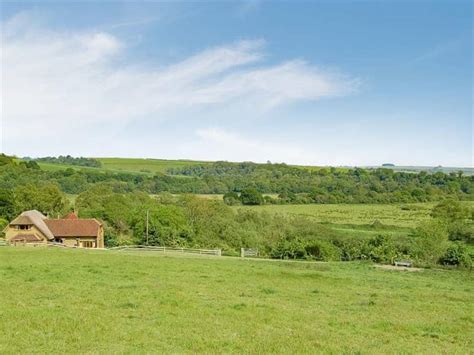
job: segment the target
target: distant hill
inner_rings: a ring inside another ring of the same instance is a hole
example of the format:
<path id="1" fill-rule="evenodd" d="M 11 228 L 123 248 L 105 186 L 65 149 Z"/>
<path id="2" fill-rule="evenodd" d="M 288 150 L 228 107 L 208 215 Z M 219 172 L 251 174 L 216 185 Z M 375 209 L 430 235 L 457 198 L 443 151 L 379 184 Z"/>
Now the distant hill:
<path id="1" fill-rule="evenodd" d="M 80 169 L 103 171 L 132 173 L 148 175 L 153 175 L 157 173 L 167 174 L 168 169 L 173 169 L 196 165 L 200 165 L 208 163 L 211 164 L 211 162 L 184 160 L 147 159 L 141 158 L 92 158 L 101 163 L 100 167 L 81 166 L 56 162 L 47 162 L 40 160 L 42 159 L 35 160 L 43 170 L 51 171 L 62 170 L 66 168 L 70 168 L 76 170 Z"/>
<path id="2" fill-rule="evenodd" d="M 153 175 L 157 173 L 161 173 L 166 174 L 169 169 L 176 169 L 198 165 L 209 165 L 215 163 L 211 161 L 181 160 L 151 159 L 145 158 L 91 158 L 100 162 L 102 166 L 98 167 L 80 166 L 61 163 L 57 163 L 45 162 L 40 159 L 36 160 L 42 169 L 51 171 L 60 170 L 65 168 L 80 169 L 105 170 L 105 171 L 134 173 L 148 175 Z M 434 173 L 440 171 L 446 173 L 462 171 L 466 175 L 474 175 L 474 168 L 462 167 L 450 167 L 410 166 L 399 166 L 389 163 L 385 163 L 380 166 L 364 166 L 361 168 L 370 169 L 384 168 L 402 172 L 410 172 L 417 173 L 421 171 L 425 171 L 429 173 Z M 309 169 L 315 169 L 326 168 L 322 166 L 308 166 L 298 165 L 297 167 Z M 337 167 L 338 170 L 343 170 L 355 167 L 349 166 Z M 240 164 L 238 161 L 234 164 Z M 265 163 L 260 164 L 265 166 Z"/>
<path id="3" fill-rule="evenodd" d="M 442 172 L 445 173 L 457 172 L 462 171 L 464 175 L 474 175 L 474 168 L 464 167 L 446 167 L 438 166 L 434 167 L 430 166 L 397 166 L 393 164 L 384 164 L 381 166 L 368 166 L 363 168 L 372 169 L 385 168 L 400 172 L 410 172 L 417 173 L 423 171 L 430 173 Z"/>

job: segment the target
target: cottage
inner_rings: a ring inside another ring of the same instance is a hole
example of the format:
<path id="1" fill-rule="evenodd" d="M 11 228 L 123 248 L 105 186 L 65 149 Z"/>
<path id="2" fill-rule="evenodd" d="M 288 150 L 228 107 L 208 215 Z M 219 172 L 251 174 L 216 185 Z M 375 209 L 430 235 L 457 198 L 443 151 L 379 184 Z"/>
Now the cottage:
<path id="1" fill-rule="evenodd" d="M 51 242 L 61 243 L 67 246 L 71 246 L 87 248 L 104 248 L 104 235 L 103 226 L 97 219 L 79 219 L 75 213 L 71 213 L 63 219 L 49 219 L 41 213 L 35 210 L 24 212 L 12 221 L 4 230 L 7 242 L 13 245 L 34 243 L 41 244 Z"/>

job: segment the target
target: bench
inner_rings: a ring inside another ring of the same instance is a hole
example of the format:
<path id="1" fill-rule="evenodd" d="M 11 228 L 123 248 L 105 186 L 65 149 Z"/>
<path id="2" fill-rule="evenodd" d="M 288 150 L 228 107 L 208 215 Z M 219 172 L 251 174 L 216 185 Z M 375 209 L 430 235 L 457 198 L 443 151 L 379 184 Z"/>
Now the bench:
<path id="1" fill-rule="evenodd" d="M 413 264 L 409 261 L 395 261 L 394 264 L 395 266 L 406 267 L 411 267 L 412 265 Z"/>

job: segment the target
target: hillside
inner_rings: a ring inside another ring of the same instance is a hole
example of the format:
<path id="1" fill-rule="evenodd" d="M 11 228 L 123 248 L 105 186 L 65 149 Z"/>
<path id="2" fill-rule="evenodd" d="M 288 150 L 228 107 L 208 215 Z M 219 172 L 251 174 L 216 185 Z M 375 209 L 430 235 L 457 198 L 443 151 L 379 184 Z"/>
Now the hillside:
<path id="1" fill-rule="evenodd" d="M 161 173 L 166 174 L 169 170 L 176 169 L 180 169 L 191 166 L 202 165 L 211 165 L 216 162 L 208 161 L 200 161 L 184 159 L 180 160 L 154 159 L 140 158 L 93 158 L 101 163 L 101 168 L 95 168 L 66 164 L 38 162 L 42 169 L 53 171 L 67 168 L 80 169 L 88 169 L 115 172 L 120 172 L 140 174 L 150 174 Z M 406 172 L 417 173 L 424 171 L 431 173 L 439 172 L 448 173 L 461 171 L 466 175 L 474 175 L 474 168 L 464 167 L 441 167 L 419 166 L 369 166 L 361 168 L 372 169 L 384 168 L 392 170 L 396 172 Z M 311 170 L 317 170 L 328 167 L 316 166 L 291 165 L 290 166 Z M 336 167 L 337 170 L 342 171 L 355 168 L 350 166 L 344 167 Z M 230 162 L 230 164 L 240 165 L 242 162 Z M 264 166 L 267 164 L 257 164 Z"/>
<path id="2" fill-rule="evenodd" d="M 468 353 L 473 345 L 469 330 L 472 324 L 470 300 L 473 290 L 472 274 L 466 271 L 426 270 L 418 272 L 390 271 L 364 263 L 310 263 L 242 260 L 222 257 L 178 257 L 136 252 L 132 254 L 108 251 L 0 247 L 0 287 L 3 305 L 2 312 L 0 353 L 135 353 L 153 353 L 158 349 L 166 353 L 351 353 L 424 353 L 428 349 L 433 353 Z"/>

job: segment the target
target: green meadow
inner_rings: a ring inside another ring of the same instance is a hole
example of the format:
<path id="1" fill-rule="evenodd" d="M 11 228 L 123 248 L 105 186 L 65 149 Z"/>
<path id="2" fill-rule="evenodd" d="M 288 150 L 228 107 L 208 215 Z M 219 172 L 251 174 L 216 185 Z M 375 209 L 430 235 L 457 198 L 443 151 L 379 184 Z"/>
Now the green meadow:
<path id="1" fill-rule="evenodd" d="M 240 208 L 257 211 L 264 211 L 271 214 L 276 214 L 296 216 L 304 216 L 318 222 L 326 225 L 331 228 L 348 235 L 362 237 L 368 237 L 380 234 L 390 235 L 395 238 L 399 237 L 406 238 L 414 228 L 416 228 L 419 224 L 430 220 L 430 214 L 436 203 L 413 203 L 411 204 L 318 204 L 296 205 L 274 205 L 252 206 L 239 206 L 234 208 Z M 471 208 L 474 208 L 474 201 L 465 201 L 461 203 Z"/>
<path id="2" fill-rule="evenodd" d="M 102 168 L 106 170 L 133 173 L 166 173 L 168 169 L 175 168 L 180 168 L 200 164 L 205 164 L 207 162 L 187 160 L 175 160 L 153 159 L 123 158 L 95 158 L 102 163 Z"/>
<path id="3" fill-rule="evenodd" d="M 368 263 L 330 263 L 267 261 L 220 257 L 181 257 L 142 252 L 138 254 L 103 251 L 0 247 L 0 295 L 2 302 L 0 309 L 0 353 L 157 353 L 232 352 L 255 353 L 412 353 L 469 353 L 473 346 L 472 328 L 474 324 L 472 297 L 474 291 L 473 274 L 468 271 L 430 269 L 412 272 L 383 269 Z"/>
<path id="4" fill-rule="evenodd" d="M 69 168 L 76 170 L 106 171 L 118 173 L 149 174 L 161 173 L 166 174 L 168 169 L 175 168 L 180 168 L 194 165 L 195 164 L 206 164 L 206 162 L 186 160 L 175 160 L 153 159 L 117 158 L 94 158 L 102 163 L 102 167 L 98 168 L 92 167 L 63 164 L 41 162 L 37 162 L 42 169 L 48 171 L 57 171 Z"/>
<path id="5" fill-rule="evenodd" d="M 309 217 L 321 223 L 342 224 L 371 224 L 376 220 L 387 226 L 406 227 L 414 227 L 419 223 L 428 219 L 431 211 L 435 203 L 419 203 L 415 204 L 317 204 L 295 205 L 274 205 L 250 206 L 238 207 L 242 208 L 268 212 L 273 214 L 278 213 L 282 214 L 297 215 Z"/>

